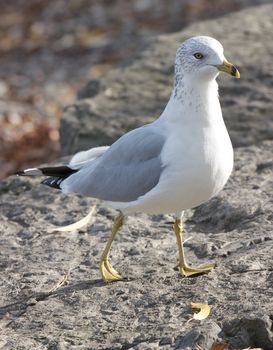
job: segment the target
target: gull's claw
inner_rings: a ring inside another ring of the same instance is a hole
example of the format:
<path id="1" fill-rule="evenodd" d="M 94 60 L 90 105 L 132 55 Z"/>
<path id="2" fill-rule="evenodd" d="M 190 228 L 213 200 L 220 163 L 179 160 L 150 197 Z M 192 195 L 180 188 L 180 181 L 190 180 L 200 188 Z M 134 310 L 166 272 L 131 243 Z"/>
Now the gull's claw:
<path id="1" fill-rule="evenodd" d="M 184 252 L 183 241 L 183 227 L 181 219 L 176 219 L 174 226 L 174 231 L 177 239 L 179 255 L 179 261 L 178 268 L 182 276 L 188 277 L 190 276 L 202 274 L 210 272 L 215 266 L 214 264 L 209 264 L 200 266 L 196 268 L 192 267 L 187 264 Z"/>
<path id="2" fill-rule="evenodd" d="M 181 274 L 183 276 L 187 277 L 195 275 L 204 274 L 210 272 L 211 270 L 215 268 L 215 264 L 211 264 L 203 265 L 200 266 L 195 268 L 190 266 L 186 265 L 179 264 L 178 267 Z"/>
<path id="3" fill-rule="evenodd" d="M 112 245 L 112 243 L 116 234 L 121 227 L 123 223 L 123 217 L 122 213 L 119 213 L 116 218 L 114 223 L 110 237 L 104 250 L 101 259 L 100 266 L 100 270 L 102 277 L 105 282 L 108 282 L 119 281 L 123 279 L 121 275 L 113 268 L 108 259 L 110 250 Z"/>
<path id="4" fill-rule="evenodd" d="M 109 259 L 104 259 L 106 260 L 101 260 L 100 266 L 100 270 L 102 277 L 105 282 L 109 282 L 118 281 L 122 280 L 123 278 L 112 266 L 108 260 Z"/>

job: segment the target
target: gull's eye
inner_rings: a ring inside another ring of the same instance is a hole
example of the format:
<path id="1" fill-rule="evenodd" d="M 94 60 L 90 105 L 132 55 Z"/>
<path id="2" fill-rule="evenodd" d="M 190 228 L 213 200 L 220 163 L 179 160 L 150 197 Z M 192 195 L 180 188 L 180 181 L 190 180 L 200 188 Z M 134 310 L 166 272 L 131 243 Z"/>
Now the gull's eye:
<path id="1" fill-rule="evenodd" d="M 194 56 L 196 59 L 201 59 L 205 56 L 204 55 L 198 52 L 199 53 L 195 53 Z"/>

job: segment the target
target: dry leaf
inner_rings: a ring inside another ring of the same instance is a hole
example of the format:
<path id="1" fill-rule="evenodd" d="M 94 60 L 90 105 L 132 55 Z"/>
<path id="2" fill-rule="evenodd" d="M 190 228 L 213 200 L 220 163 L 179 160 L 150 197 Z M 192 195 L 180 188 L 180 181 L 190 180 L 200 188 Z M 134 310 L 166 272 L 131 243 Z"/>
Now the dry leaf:
<path id="1" fill-rule="evenodd" d="M 208 317 L 210 313 L 211 308 L 210 307 L 208 304 L 195 303 L 191 303 L 191 305 L 193 313 L 193 319 L 198 320 L 202 320 Z"/>
<path id="2" fill-rule="evenodd" d="M 208 350 L 225 350 L 227 345 L 228 344 L 219 343 L 217 344 L 212 345 L 212 347 Z"/>

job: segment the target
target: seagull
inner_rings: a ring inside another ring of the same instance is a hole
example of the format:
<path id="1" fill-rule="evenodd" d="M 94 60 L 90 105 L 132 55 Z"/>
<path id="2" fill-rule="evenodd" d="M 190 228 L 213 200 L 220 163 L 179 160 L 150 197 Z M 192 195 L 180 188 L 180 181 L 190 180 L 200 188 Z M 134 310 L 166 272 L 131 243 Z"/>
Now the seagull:
<path id="1" fill-rule="evenodd" d="M 218 85 L 216 80 L 220 71 L 240 79 L 240 74 L 237 68 L 225 58 L 222 44 L 215 39 L 207 36 L 197 36 L 188 39 L 180 45 L 176 52 L 173 89 L 169 100 L 160 117 L 153 122 L 135 129 L 125 134 L 110 146 L 97 147 L 77 153 L 68 164 L 60 166 L 33 168 L 22 171 L 16 175 L 40 175 L 47 176 L 41 183 L 59 189 L 64 193 L 76 193 L 105 201 L 119 212 L 115 219 L 110 236 L 100 260 L 100 270 L 103 280 L 107 282 L 122 280 L 121 274 L 114 269 L 109 260 L 109 254 L 114 239 L 123 224 L 125 216 L 138 212 L 153 214 L 174 214 L 175 220 L 173 226 L 178 246 L 179 260 L 178 269 L 184 277 L 210 272 L 216 266 L 212 264 L 195 267 L 188 264 L 185 257 L 183 245 L 183 211 L 196 207 L 207 201 L 219 193 L 226 183 L 232 171 L 233 165 L 233 148 L 222 115 L 218 94 Z"/>

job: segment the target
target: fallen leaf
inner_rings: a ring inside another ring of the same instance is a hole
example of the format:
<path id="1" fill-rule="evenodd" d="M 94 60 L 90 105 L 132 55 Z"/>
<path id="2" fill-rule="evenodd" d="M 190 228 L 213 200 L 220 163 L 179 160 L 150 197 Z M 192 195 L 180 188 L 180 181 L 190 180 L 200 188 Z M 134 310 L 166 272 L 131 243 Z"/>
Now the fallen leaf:
<path id="1" fill-rule="evenodd" d="M 225 350 L 227 345 L 228 344 L 219 343 L 217 344 L 212 345 L 212 347 L 208 350 Z"/>
<path id="2" fill-rule="evenodd" d="M 208 317 L 210 313 L 211 308 L 210 307 L 208 304 L 196 303 L 191 303 L 191 305 L 193 313 L 193 319 L 198 320 L 202 320 Z"/>

